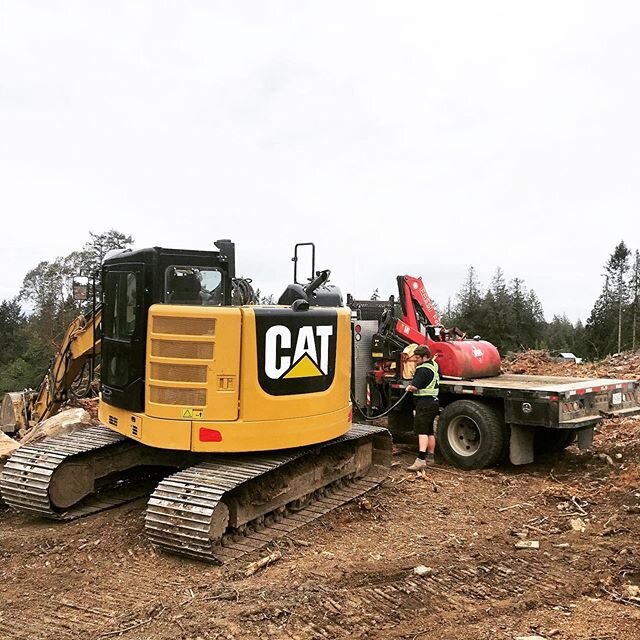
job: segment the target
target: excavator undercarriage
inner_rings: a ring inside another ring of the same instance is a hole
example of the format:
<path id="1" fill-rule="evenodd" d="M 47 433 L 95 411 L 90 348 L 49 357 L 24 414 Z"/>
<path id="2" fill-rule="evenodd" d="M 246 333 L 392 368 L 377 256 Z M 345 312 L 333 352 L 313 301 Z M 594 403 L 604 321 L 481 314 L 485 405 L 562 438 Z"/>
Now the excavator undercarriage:
<path id="1" fill-rule="evenodd" d="M 152 543 L 168 552 L 220 563 L 233 559 L 264 546 L 275 538 L 288 533 L 378 485 L 387 475 L 391 458 L 391 437 L 386 429 L 355 424 L 347 434 L 325 443 L 265 454 L 228 454 L 215 456 L 165 450 L 145 446 L 100 426 L 19 449 L 6 464 L 0 479 L 0 488 L 5 501 L 15 508 L 57 520 L 72 520 L 149 494 L 160 477 L 172 469 L 182 469 L 160 481 L 151 494 L 145 517 L 145 529 Z"/>

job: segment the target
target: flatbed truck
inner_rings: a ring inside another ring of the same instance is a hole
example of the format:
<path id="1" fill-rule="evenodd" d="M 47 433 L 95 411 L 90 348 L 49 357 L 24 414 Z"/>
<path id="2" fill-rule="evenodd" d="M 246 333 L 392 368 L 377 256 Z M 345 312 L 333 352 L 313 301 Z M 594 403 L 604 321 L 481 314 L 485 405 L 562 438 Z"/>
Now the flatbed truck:
<path id="1" fill-rule="evenodd" d="M 532 463 L 537 453 L 560 451 L 576 440 L 581 450 L 591 447 L 595 428 L 603 418 L 632 416 L 640 413 L 640 381 L 635 380 L 528 375 L 500 373 L 496 375 L 466 379 L 441 376 L 439 397 L 441 409 L 436 428 L 438 450 L 449 463 L 463 469 L 485 468 L 506 460 L 516 465 Z M 395 330 L 384 333 L 382 312 L 386 303 L 351 300 L 354 337 L 352 394 L 357 408 L 370 417 L 396 406 L 388 415 L 388 427 L 395 436 L 412 432 L 413 406 L 411 395 L 403 396 L 411 380 L 402 378 L 401 345 L 389 343 L 397 339 L 399 332 Z M 405 302 L 403 308 L 406 319 L 409 305 Z M 432 343 L 432 349 L 437 349 L 437 343 Z"/>

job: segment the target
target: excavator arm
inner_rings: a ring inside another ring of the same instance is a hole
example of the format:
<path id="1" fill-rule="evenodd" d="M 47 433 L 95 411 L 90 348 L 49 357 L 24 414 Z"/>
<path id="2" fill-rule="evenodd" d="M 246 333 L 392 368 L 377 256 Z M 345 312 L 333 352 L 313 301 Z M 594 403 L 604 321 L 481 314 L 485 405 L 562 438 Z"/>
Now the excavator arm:
<path id="1" fill-rule="evenodd" d="M 8 432 L 26 430 L 57 413 L 61 405 L 70 397 L 73 384 L 91 358 L 100 353 L 101 345 L 99 330 L 102 315 L 100 305 L 94 312 L 90 312 L 86 315 L 80 314 L 70 323 L 58 348 L 49 368 L 36 392 L 18 392 L 6 394 L 3 400 L 0 414 L 2 430 Z"/>

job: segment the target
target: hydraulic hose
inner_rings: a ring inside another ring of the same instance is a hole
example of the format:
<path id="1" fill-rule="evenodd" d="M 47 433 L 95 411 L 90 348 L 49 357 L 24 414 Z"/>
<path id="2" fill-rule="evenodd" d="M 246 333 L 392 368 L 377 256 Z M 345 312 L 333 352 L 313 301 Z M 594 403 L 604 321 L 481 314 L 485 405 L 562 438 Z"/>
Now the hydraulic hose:
<path id="1" fill-rule="evenodd" d="M 352 392 L 351 395 L 352 405 L 356 408 L 357 412 L 362 416 L 364 420 L 369 421 L 381 418 L 386 416 L 398 406 L 399 406 L 404 399 L 408 395 L 409 391 L 405 391 L 398 401 L 378 415 L 371 416 L 367 416 L 357 404 L 354 397 Z"/>
<path id="2" fill-rule="evenodd" d="M 257 299 L 256 294 L 251 284 L 252 280 L 249 278 L 232 278 L 232 298 L 233 304 L 239 306 L 255 304 L 257 303 Z"/>

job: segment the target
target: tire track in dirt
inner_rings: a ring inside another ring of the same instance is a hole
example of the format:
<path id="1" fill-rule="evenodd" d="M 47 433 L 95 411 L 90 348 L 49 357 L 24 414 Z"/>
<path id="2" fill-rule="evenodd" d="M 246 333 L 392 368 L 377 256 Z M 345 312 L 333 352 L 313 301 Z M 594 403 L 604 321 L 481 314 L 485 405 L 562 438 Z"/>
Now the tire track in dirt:
<path id="1" fill-rule="evenodd" d="M 151 607 L 156 603 L 160 594 L 173 594 L 176 590 L 174 585 L 164 583 L 158 579 L 152 566 L 146 562 L 134 570 L 129 569 L 126 574 L 127 588 L 122 590 L 117 572 L 101 569 L 99 583 L 92 577 L 78 576 L 74 589 L 63 596 L 57 595 L 50 597 L 46 594 L 25 594 L 26 601 L 10 603 L 11 617 L 0 620 L 0 638 L 9 638 L 17 640 L 54 639 L 58 640 L 81 637 L 94 638 L 115 625 L 114 621 Z M 33 615 L 36 599 L 38 615 Z"/>
<path id="2" fill-rule="evenodd" d="M 82 552 L 82 565 L 75 565 L 76 556 L 71 553 L 63 560 L 64 551 L 53 556 L 42 556 L 42 552 L 30 548 L 27 562 L 20 563 L 16 547 L 22 545 L 13 538 L 5 556 L 3 572 L 16 577 L 25 587 L 16 593 L 7 582 L 0 584 L 0 638 L 20 640 L 65 640 L 78 637 L 95 638 L 119 626 L 119 622 L 140 615 L 156 606 L 161 598 L 175 599 L 181 588 L 181 573 L 189 570 L 189 563 L 181 564 L 171 557 L 160 557 L 147 548 L 136 548 L 136 553 L 127 542 L 113 539 L 103 541 L 105 549 L 91 545 Z M 33 530 L 42 530 L 41 535 L 53 538 L 57 544 L 75 525 L 66 525 L 64 530 L 56 526 L 51 534 L 38 522 L 35 527 L 27 520 L 15 517 L 19 536 Z M 73 536 L 83 535 L 95 543 L 98 524 L 87 521 L 87 531 L 82 531 L 77 524 Z"/>
<path id="3" fill-rule="evenodd" d="M 433 616 L 447 615 L 488 618 L 487 607 L 516 611 L 524 607 L 556 602 L 556 592 L 564 598 L 584 592 L 579 579 L 567 578 L 567 567 L 544 558 L 514 554 L 498 558 L 487 548 L 488 553 L 436 569 L 432 574 L 422 577 L 413 574 L 410 567 L 351 572 L 349 579 L 321 582 L 296 597 L 287 589 L 249 585 L 238 605 L 229 611 L 215 603 L 205 603 L 199 615 L 215 616 L 214 637 L 236 638 L 239 618 L 245 628 L 264 638 L 280 638 L 289 634 L 301 640 L 325 638 L 370 637 L 376 629 L 382 634 L 402 623 L 411 624 L 414 619 L 428 620 Z M 60 594 L 53 585 L 40 595 L 26 595 L 28 602 L 10 602 L 11 618 L 0 619 L 0 637 L 20 640 L 93 638 L 123 630 L 123 637 L 139 638 L 135 630 L 125 631 L 140 621 L 152 619 L 159 605 L 168 607 L 158 620 L 160 626 L 180 611 L 189 584 L 196 589 L 195 605 L 200 598 L 198 584 L 222 582 L 223 574 L 220 569 L 144 551 L 126 559 L 99 557 L 94 571 L 78 574 L 73 579 L 73 587 Z M 155 619 L 139 631 L 155 635 Z M 199 574 L 194 581 L 194 566 Z"/>
<path id="4" fill-rule="evenodd" d="M 551 569 L 542 563 L 521 559 L 514 559 L 510 566 L 474 567 L 456 565 L 424 577 L 397 571 L 390 575 L 378 572 L 368 577 L 362 576 L 354 586 L 345 585 L 334 588 L 324 588 L 305 597 L 305 602 L 283 613 L 279 604 L 248 611 L 245 618 L 263 638 L 280 638 L 286 635 L 305 640 L 369 637 L 378 629 L 381 635 L 403 622 L 417 618 L 427 621 L 432 616 L 440 617 L 444 614 L 462 615 L 485 619 L 493 614 L 487 611 L 489 602 L 492 610 L 503 609 L 517 610 L 556 602 L 556 593 L 562 593 L 562 597 L 583 594 L 584 586 L 578 579 L 569 581 L 563 571 Z M 276 593 L 268 593 L 267 601 L 278 602 Z M 270 625 L 260 624 L 261 619 L 273 621 Z M 283 622 L 274 628 L 273 622 L 280 618 Z"/>

